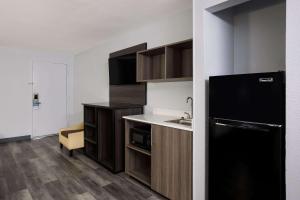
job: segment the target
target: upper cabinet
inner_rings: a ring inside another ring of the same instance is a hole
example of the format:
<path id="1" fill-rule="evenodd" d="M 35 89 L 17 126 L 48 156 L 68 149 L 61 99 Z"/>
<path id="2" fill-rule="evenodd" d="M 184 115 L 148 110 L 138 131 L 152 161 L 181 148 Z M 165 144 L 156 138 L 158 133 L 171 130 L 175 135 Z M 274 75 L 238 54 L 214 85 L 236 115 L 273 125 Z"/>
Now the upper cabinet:
<path id="1" fill-rule="evenodd" d="M 160 47 L 138 52 L 137 55 L 137 82 L 156 82 L 179 81 L 188 81 L 192 80 L 193 74 L 193 40 L 188 40 L 180 42 Z"/>

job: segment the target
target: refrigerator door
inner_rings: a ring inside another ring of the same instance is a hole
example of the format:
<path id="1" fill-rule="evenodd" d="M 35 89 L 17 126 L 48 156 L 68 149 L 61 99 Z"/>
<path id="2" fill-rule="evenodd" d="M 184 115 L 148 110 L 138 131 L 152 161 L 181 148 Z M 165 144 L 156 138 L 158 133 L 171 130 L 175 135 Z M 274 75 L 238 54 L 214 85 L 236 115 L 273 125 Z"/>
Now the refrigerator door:
<path id="1" fill-rule="evenodd" d="M 276 124 L 284 124 L 285 118 L 285 87 L 284 72 L 277 72 L 273 73 L 260 73 L 254 74 L 234 75 L 210 77 L 209 84 L 209 116 L 214 117 L 237 120 Z"/>
<path id="2" fill-rule="evenodd" d="M 227 120 L 213 119 L 210 122 L 209 153 L 209 200 L 264 200 L 268 199 L 277 200 L 285 200 L 285 187 L 284 183 L 285 171 L 284 166 L 285 154 L 284 127 Z"/>

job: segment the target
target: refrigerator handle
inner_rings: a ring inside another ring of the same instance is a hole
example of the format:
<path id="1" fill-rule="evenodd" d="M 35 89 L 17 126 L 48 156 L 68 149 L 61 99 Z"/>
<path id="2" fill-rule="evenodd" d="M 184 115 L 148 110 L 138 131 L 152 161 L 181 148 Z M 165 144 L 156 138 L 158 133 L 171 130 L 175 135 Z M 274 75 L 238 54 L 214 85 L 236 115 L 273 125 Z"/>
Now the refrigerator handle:
<path id="1" fill-rule="evenodd" d="M 237 124 L 235 123 L 242 124 L 248 126 L 252 126 L 256 127 L 263 126 L 267 126 L 275 128 L 282 128 L 283 125 L 275 124 L 262 123 L 254 122 L 243 121 L 237 120 L 223 119 L 219 118 L 215 118 L 216 121 L 214 122 L 216 125 L 227 126 L 235 127 L 236 125 L 230 123 L 234 123 Z M 221 120 L 222 122 L 218 121 Z"/>
<path id="2" fill-rule="evenodd" d="M 265 127 L 265 128 L 257 126 L 258 125 L 246 123 L 241 123 L 237 125 L 230 124 L 226 123 L 215 122 L 215 125 L 220 126 L 232 128 L 235 128 L 249 130 L 256 130 L 265 132 L 269 132 L 270 130 L 270 129 Z"/>

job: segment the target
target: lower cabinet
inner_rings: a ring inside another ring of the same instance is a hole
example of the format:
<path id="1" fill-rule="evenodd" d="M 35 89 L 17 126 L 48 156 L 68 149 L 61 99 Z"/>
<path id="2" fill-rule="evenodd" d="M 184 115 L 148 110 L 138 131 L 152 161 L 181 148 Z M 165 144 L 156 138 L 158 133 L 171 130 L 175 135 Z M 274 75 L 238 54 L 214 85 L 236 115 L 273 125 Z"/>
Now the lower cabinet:
<path id="1" fill-rule="evenodd" d="M 105 167 L 114 173 L 124 171 L 124 165 L 125 161 L 124 154 L 124 130 L 125 128 L 123 116 L 132 115 L 143 114 L 143 108 L 142 106 L 134 108 L 131 107 L 127 108 L 95 106 L 96 105 L 84 105 L 84 110 L 85 150 L 85 154 Z"/>
<path id="2" fill-rule="evenodd" d="M 192 136 L 191 132 L 185 131 L 183 130 L 166 127 L 156 125 L 152 125 L 152 149 L 151 153 L 152 157 L 151 162 L 151 188 L 161 194 L 173 200 L 188 200 L 192 199 L 191 194 L 192 196 Z"/>
<path id="3" fill-rule="evenodd" d="M 145 151 L 130 144 L 130 129 L 136 126 L 140 127 L 142 125 L 138 122 L 126 120 L 126 138 L 125 143 L 126 167 L 125 172 L 132 177 L 137 179 L 151 187 L 151 189 L 172 200 L 192 200 L 192 132 L 173 128 L 156 125 L 151 125 L 151 151 Z"/>

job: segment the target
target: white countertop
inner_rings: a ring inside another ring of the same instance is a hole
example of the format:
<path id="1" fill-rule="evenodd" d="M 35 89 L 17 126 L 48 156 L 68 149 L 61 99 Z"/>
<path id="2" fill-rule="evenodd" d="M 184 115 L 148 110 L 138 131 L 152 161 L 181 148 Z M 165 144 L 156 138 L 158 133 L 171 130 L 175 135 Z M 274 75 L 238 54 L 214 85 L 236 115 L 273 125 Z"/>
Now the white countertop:
<path id="1" fill-rule="evenodd" d="M 192 127 L 180 124 L 173 123 L 169 122 L 165 122 L 167 121 L 176 119 L 180 119 L 177 117 L 172 116 L 168 116 L 153 114 L 143 114 L 141 115 L 135 115 L 127 116 L 123 116 L 124 119 L 141 122 L 149 124 L 152 124 L 164 126 L 173 128 L 180 129 L 188 131 L 193 131 Z"/>

